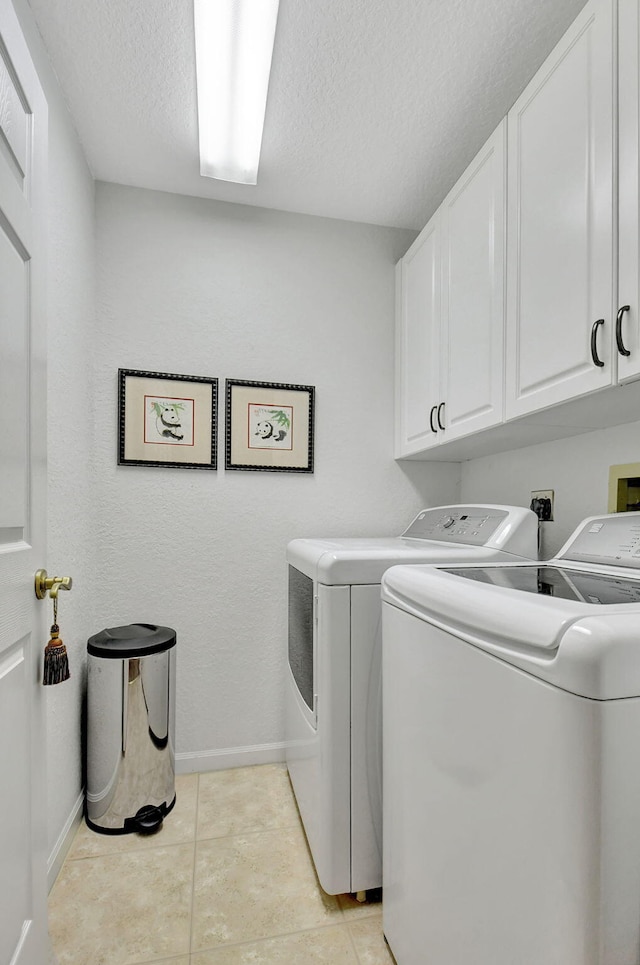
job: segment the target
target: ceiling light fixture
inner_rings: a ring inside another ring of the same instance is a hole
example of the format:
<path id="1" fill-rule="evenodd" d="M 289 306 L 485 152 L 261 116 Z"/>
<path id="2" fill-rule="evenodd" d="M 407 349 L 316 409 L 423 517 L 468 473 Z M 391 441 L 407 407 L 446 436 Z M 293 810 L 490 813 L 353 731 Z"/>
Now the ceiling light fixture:
<path id="1" fill-rule="evenodd" d="M 200 161 L 201 176 L 256 185 L 279 0 L 194 0 L 194 10 Z"/>

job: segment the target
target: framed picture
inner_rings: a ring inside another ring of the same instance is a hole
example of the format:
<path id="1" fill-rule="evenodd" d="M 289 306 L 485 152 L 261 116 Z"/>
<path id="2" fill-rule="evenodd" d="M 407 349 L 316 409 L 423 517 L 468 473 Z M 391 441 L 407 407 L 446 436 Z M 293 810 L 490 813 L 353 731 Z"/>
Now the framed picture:
<path id="1" fill-rule="evenodd" d="M 118 465 L 128 465 L 216 470 L 217 410 L 218 380 L 204 377 L 160 373 L 126 369 L 118 369 L 118 402 L 119 426 Z"/>
<path id="2" fill-rule="evenodd" d="M 234 380 L 227 379 L 226 387 L 226 469 L 313 473 L 314 451 L 314 386 Z"/>

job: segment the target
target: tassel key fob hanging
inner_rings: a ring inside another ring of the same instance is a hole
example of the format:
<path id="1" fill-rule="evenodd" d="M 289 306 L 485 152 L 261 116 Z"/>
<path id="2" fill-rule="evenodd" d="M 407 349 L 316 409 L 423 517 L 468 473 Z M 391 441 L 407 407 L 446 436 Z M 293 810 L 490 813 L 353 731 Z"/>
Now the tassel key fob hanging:
<path id="1" fill-rule="evenodd" d="M 59 636 L 59 628 L 57 620 L 58 601 L 57 594 L 53 595 L 53 624 L 50 631 L 51 637 L 45 648 L 44 655 L 43 685 L 56 685 L 70 678 L 70 674 L 67 650 L 62 640 Z"/>

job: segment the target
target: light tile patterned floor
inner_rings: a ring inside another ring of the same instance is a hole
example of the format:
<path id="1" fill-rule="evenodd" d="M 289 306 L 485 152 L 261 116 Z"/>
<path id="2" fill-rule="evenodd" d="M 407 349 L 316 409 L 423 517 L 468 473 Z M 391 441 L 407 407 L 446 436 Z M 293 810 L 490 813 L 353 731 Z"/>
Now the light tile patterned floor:
<path id="1" fill-rule="evenodd" d="M 284 764 L 266 765 L 176 778 L 177 804 L 159 833 L 149 837 L 126 835 L 113 837 L 94 833 L 82 823 L 49 898 L 50 933 L 60 965 L 286 965 L 394 965 L 382 934 L 381 903 L 360 904 L 348 895 L 328 896 L 319 887 Z"/>

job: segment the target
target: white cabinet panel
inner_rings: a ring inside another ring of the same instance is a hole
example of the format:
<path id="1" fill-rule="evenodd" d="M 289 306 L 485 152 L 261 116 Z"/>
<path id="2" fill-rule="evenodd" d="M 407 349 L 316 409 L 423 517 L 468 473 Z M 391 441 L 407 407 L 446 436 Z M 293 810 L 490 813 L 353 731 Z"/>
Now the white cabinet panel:
<path id="1" fill-rule="evenodd" d="M 396 457 L 413 455 L 500 423 L 503 417 L 504 261 L 505 257 L 506 124 L 504 120 L 470 165 L 398 266 L 399 298 L 397 348 L 398 419 Z"/>
<path id="2" fill-rule="evenodd" d="M 618 304 L 614 351 L 618 357 L 618 380 L 623 382 L 640 376 L 640 222 L 639 217 L 640 191 L 640 20 L 638 0 L 619 0 L 618 8 L 619 26 L 619 95 L 618 99 L 619 163 L 619 219 Z"/>
<path id="3" fill-rule="evenodd" d="M 438 404 L 439 355 L 438 342 L 440 319 L 440 213 L 438 212 L 421 233 L 399 264 L 397 280 L 400 288 L 396 351 L 397 369 L 396 378 L 398 387 L 396 457 L 412 454 L 438 443 L 430 421 L 434 406 Z"/>
<path id="4" fill-rule="evenodd" d="M 615 363 L 611 351 L 613 299 L 613 254 L 614 15 L 611 0 L 591 0 L 508 114 L 509 177 L 508 182 L 508 280 L 507 298 L 506 413 L 508 418 L 532 412 L 608 385 L 615 380 Z M 592 357 L 591 336 L 595 324 L 596 335 Z"/>
<path id="5" fill-rule="evenodd" d="M 443 261 L 441 355 L 441 397 L 445 404 L 441 415 L 446 429 L 441 439 L 445 441 L 501 423 L 503 415 L 503 369 L 506 158 L 506 119 L 497 129 L 446 199 L 442 207 Z"/>

